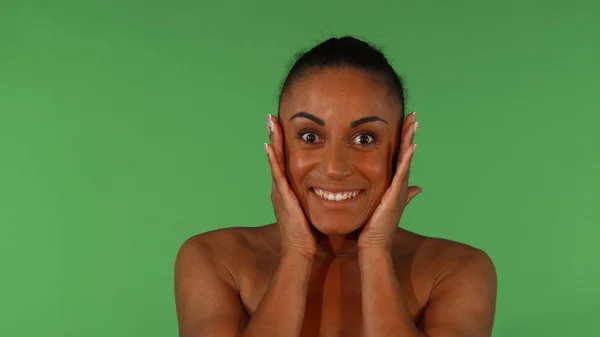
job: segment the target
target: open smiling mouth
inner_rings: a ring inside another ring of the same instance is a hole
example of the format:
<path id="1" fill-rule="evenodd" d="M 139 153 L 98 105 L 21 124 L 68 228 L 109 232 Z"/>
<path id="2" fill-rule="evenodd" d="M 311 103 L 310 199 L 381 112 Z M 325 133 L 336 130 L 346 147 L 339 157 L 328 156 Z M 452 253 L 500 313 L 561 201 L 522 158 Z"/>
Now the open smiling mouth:
<path id="1" fill-rule="evenodd" d="M 320 198 L 325 200 L 332 201 L 343 201 L 352 199 L 356 197 L 364 191 L 359 189 L 357 190 L 339 191 L 337 192 L 329 191 L 317 188 L 310 188 L 311 192 L 312 192 Z"/>

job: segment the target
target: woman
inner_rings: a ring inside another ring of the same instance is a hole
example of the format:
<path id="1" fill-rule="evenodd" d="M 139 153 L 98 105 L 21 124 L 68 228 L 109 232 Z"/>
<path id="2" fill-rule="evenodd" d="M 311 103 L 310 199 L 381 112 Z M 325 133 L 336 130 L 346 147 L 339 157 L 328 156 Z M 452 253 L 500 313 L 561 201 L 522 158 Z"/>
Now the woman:
<path id="1" fill-rule="evenodd" d="M 393 336 L 482 337 L 491 335 L 496 302 L 496 273 L 490 258 L 479 249 L 451 241 L 421 236 L 397 227 L 406 204 L 422 189 L 408 186 L 409 167 L 416 145 L 412 142 L 418 124 L 414 113 L 404 117 L 404 90 L 401 81 L 382 53 L 368 44 L 352 37 L 327 40 L 301 56 L 290 71 L 281 90 L 278 119 L 269 115 L 267 124 L 271 142 L 265 146 L 273 178 L 272 199 L 277 223 L 255 228 L 229 228 L 212 231 L 187 239 L 179 252 L 175 266 L 176 298 L 180 337 L 234 337 L 363 336 L 376 337 Z"/>

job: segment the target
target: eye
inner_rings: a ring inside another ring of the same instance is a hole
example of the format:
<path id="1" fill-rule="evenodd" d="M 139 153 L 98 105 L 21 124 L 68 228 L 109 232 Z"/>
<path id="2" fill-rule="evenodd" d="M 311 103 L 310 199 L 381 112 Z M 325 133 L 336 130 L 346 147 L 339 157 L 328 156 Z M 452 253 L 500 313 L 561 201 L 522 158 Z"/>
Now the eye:
<path id="1" fill-rule="evenodd" d="M 354 138 L 354 142 L 358 144 L 365 145 L 367 145 L 374 142 L 375 140 L 375 139 L 372 135 L 366 134 L 359 134 Z"/>
<path id="2" fill-rule="evenodd" d="M 318 141 L 319 140 L 317 135 L 315 133 L 309 132 L 305 132 L 300 134 L 301 139 L 308 143 L 314 143 Z"/>

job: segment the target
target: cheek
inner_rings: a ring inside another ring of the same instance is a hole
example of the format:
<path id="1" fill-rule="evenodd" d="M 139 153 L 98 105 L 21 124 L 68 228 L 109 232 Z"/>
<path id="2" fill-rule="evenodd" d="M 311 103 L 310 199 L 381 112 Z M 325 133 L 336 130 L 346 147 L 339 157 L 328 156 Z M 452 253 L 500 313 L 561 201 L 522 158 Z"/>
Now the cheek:
<path id="1" fill-rule="evenodd" d="M 316 156 L 307 153 L 297 149 L 291 148 L 287 150 L 286 163 L 286 171 L 287 177 L 293 189 L 297 194 L 301 192 L 302 183 L 304 179 L 308 174 L 316 162 Z"/>
<path id="2" fill-rule="evenodd" d="M 388 185 L 390 181 L 390 163 L 382 161 L 378 163 L 371 163 L 368 166 L 364 165 L 363 168 L 363 173 L 371 183 L 373 187 L 377 189 L 382 188 Z"/>
<path id="3" fill-rule="evenodd" d="M 392 168 L 392 157 L 390 151 L 382 152 L 384 153 L 373 153 L 355 159 L 356 166 L 359 167 L 363 175 L 375 186 L 384 185 L 388 185 L 391 180 Z"/>

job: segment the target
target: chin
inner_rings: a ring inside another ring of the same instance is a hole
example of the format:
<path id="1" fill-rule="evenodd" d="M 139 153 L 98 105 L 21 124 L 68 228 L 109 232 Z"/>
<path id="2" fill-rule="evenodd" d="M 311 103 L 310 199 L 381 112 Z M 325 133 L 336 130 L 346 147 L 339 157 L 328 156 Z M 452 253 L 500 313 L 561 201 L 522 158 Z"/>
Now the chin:
<path id="1" fill-rule="evenodd" d="M 341 236 L 353 233 L 363 227 L 364 221 L 356 214 L 349 214 L 341 215 L 329 214 L 322 212 L 315 214 L 310 214 L 309 211 L 308 219 L 314 228 L 318 230 L 321 233 L 330 236 Z"/>

